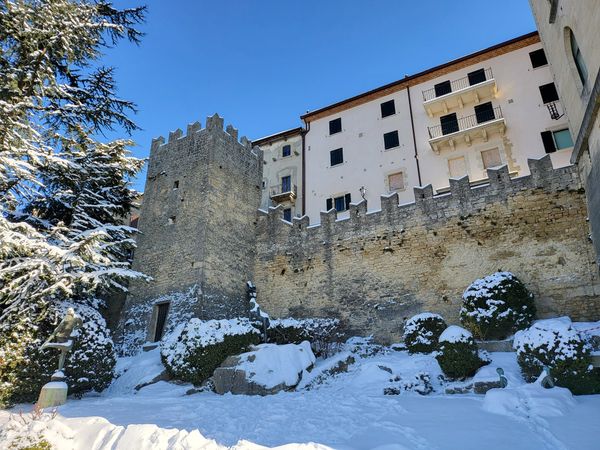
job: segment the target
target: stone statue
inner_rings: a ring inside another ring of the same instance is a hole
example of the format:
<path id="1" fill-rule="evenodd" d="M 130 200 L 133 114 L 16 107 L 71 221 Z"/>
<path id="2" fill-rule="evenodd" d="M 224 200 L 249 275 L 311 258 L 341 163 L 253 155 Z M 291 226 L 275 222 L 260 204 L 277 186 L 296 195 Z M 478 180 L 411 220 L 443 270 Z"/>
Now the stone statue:
<path id="1" fill-rule="evenodd" d="M 41 347 L 42 350 L 48 348 L 54 348 L 60 351 L 58 371 L 62 371 L 67 353 L 70 351 L 73 345 L 73 340 L 72 336 L 73 332 L 83 324 L 81 317 L 77 316 L 73 308 L 68 308 L 65 316 L 51 335 Z"/>
<path id="2" fill-rule="evenodd" d="M 83 324 L 82 320 L 75 312 L 73 308 L 68 308 L 65 316 L 51 335 L 47 340 L 40 348 L 43 349 L 52 348 L 60 351 L 59 363 L 57 371 L 51 376 L 51 381 L 43 386 L 38 399 L 37 405 L 39 408 L 54 407 L 66 403 L 68 387 L 65 381 L 65 377 L 62 371 L 67 353 L 71 350 L 74 341 L 73 332 Z"/>

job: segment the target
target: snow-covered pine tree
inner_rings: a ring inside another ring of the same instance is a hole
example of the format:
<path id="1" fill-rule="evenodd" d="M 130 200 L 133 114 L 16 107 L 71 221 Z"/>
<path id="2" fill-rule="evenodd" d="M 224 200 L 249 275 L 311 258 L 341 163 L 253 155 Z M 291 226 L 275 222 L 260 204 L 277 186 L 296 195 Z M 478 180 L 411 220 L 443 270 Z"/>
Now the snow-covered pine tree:
<path id="1" fill-rule="evenodd" d="M 64 301 L 80 303 L 84 307 L 97 304 L 91 299 L 103 290 L 123 286 L 123 279 L 142 276 L 130 269 L 125 255 L 132 246 L 131 230 L 121 225 L 136 194 L 129 188 L 128 179 L 140 170 L 143 162 L 130 156 L 127 149 L 133 143 L 127 140 L 102 141 L 98 137 L 114 129 L 129 133 L 137 127 L 128 116 L 134 111 L 134 104 L 117 97 L 113 69 L 100 66 L 101 50 L 126 39 L 138 44 L 141 34 L 136 28 L 144 19 L 145 7 L 121 10 L 102 0 L 0 0 L 0 389 L 3 393 L 0 403 L 34 398 L 53 361 L 37 349 L 52 328 Z M 100 344 L 91 338 L 80 343 L 93 355 Z M 87 369 L 94 378 L 100 376 L 98 367 L 91 365 Z M 26 367 L 30 380 L 26 384 L 21 374 Z M 110 372 L 113 366 L 107 363 L 102 370 Z"/>
<path id="2" fill-rule="evenodd" d="M 132 244 L 128 228 L 118 225 L 129 209 L 134 195 L 127 185 L 128 177 L 140 171 L 142 162 L 128 155 L 127 148 L 132 142 L 121 140 L 104 143 L 97 139 L 104 131 L 119 128 L 129 132 L 137 128 L 127 115 L 135 110 L 132 103 L 118 98 L 112 68 L 97 66 L 102 50 L 125 38 L 137 43 L 142 35 L 134 28 L 144 19 L 144 7 L 120 10 L 101 0 L 1 0 L 0 5 L 0 243 L 0 321 L 12 312 L 43 311 L 40 307 L 56 298 L 93 295 L 103 288 L 122 284 L 122 279 L 141 275 L 130 270 L 124 255 Z"/>

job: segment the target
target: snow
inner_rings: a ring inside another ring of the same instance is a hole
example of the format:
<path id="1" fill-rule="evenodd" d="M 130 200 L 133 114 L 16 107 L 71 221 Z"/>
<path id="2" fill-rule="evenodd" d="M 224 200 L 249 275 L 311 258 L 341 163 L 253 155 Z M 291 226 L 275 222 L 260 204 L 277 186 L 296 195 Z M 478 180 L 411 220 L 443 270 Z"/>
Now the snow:
<path id="1" fill-rule="evenodd" d="M 536 321 L 529 329 L 519 331 L 515 334 L 513 346 L 517 352 L 526 352 L 526 346 L 535 350 L 545 345 L 549 349 L 555 348 L 556 357 L 560 359 L 572 358 L 578 355 L 577 344 L 581 342 L 581 338 L 579 334 L 568 317 L 556 318 Z"/>
<path id="2" fill-rule="evenodd" d="M 264 344 L 254 346 L 252 351 L 240 355 L 240 361 L 235 368 L 246 371 L 249 380 L 268 389 L 282 384 L 289 387 L 297 386 L 303 371 L 313 365 L 316 359 L 312 352 L 310 344 L 307 340 L 299 344 L 288 344 L 284 345 Z"/>
<path id="3" fill-rule="evenodd" d="M 598 448 L 597 424 L 600 420 L 600 395 L 572 397 L 561 388 L 546 390 L 536 385 L 526 385 L 520 377 L 515 353 L 492 353 L 491 368 L 502 367 L 509 381 L 509 388 L 492 390 L 485 396 L 471 394 L 444 395 L 445 387 L 454 385 L 440 379 L 441 371 L 434 356 L 408 353 L 370 344 L 365 339 L 352 341 L 341 352 L 326 360 L 318 359 L 296 390 L 269 396 L 219 395 L 209 392 L 185 395 L 190 386 L 159 382 L 136 391 L 125 389 L 156 373 L 158 356 L 156 351 L 119 361 L 118 370 L 131 378 L 128 382 L 117 379 L 111 388 L 99 396 L 68 400 L 67 404 L 59 407 L 57 417 L 47 414 L 34 421 L 29 414 L 11 416 L 9 411 L 0 411 L 0 439 L 42 433 L 58 449 L 112 450 L 181 449 L 262 449 L 266 447 L 285 449 L 459 449 L 464 450 L 487 449 L 540 450 L 553 449 L 591 450 Z M 425 397 L 410 386 L 420 373 L 428 374 L 434 391 Z M 327 371 L 350 356 L 355 359 L 346 372 L 328 375 Z M 399 395 L 383 395 L 383 388 L 399 386 Z M 31 406 L 23 405 L 11 411 L 30 410 Z M 483 371 L 475 377 L 485 378 L 490 375 Z M 141 366 L 149 367 L 147 375 Z"/>
<path id="4" fill-rule="evenodd" d="M 467 330 L 459 326 L 451 325 L 444 330 L 440 336 L 439 341 L 440 342 L 456 343 L 459 342 L 467 342 L 473 339 L 472 334 Z"/>
<path id="5" fill-rule="evenodd" d="M 118 377 L 104 392 L 107 395 L 115 396 L 128 394 L 134 392 L 135 387 L 148 383 L 158 376 L 165 370 L 160 357 L 160 350 L 157 348 L 147 352 L 142 352 L 138 355 L 134 357 L 123 357 L 118 359 L 115 368 L 115 372 Z"/>

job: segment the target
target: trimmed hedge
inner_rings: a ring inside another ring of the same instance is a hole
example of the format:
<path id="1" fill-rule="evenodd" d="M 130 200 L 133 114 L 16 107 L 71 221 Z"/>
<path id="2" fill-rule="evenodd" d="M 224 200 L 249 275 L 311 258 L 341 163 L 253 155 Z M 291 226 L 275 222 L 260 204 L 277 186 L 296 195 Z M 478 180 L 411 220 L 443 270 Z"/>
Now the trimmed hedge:
<path id="1" fill-rule="evenodd" d="M 113 371 L 116 361 L 113 342 L 103 317 L 94 307 L 86 305 L 67 302 L 61 302 L 49 306 L 45 317 L 40 323 L 34 323 L 27 317 L 13 315 L 0 328 L 0 404 L 5 407 L 16 403 L 36 401 L 42 386 L 49 381 L 51 376 L 58 367 L 58 351 L 54 349 L 40 350 L 40 347 L 51 334 L 65 314 L 68 307 L 72 307 L 83 320 L 83 326 L 74 332 L 75 341 L 72 350 L 68 353 L 63 371 L 69 388 L 69 395 L 80 396 L 86 392 L 103 390 L 112 382 L 114 375 Z"/>
<path id="2" fill-rule="evenodd" d="M 460 313 L 461 323 L 479 339 L 486 340 L 495 340 L 504 339 L 521 329 L 528 328 L 535 316 L 536 310 L 533 296 L 519 280 L 510 272 L 497 272 L 482 279 L 478 279 L 467 288 L 463 295 L 463 303 Z"/>
<path id="3" fill-rule="evenodd" d="M 517 360 L 526 381 L 531 382 L 537 380 L 545 365 L 550 369 L 550 374 L 557 386 L 568 388 L 574 395 L 595 394 L 600 393 L 600 369 L 591 367 L 590 347 L 572 326 L 569 318 L 559 318 L 539 321 L 527 330 L 521 331 L 515 336 L 514 347 L 517 352 Z"/>
<path id="4" fill-rule="evenodd" d="M 478 348 L 470 332 L 458 326 L 449 326 L 442 334 L 439 339 L 439 352 L 436 358 L 444 374 L 451 379 L 464 379 L 473 376 L 479 368 L 489 363 L 489 361 L 480 357 Z"/>
<path id="5" fill-rule="evenodd" d="M 267 332 L 267 342 L 277 344 L 299 344 L 304 341 L 309 341 L 315 356 L 328 357 L 334 354 L 343 337 L 339 320 L 331 318 L 318 318 L 298 319 L 288 318 L 286 319 L 271 319 L 269 325 Z"/>
<path id="6" fill-rule="evenodd" d="M 251 345 L 260 344 L 260 333 L 251 323 L 248 319 L 213 320 L 204 321 L 194 318 L 188 322 L 180 325 L 170 334 L 164 338 L 161 344 L 161 358 L 170 376 L 176 379 L 199 385 L 212 376 L 214 371 L 227 357 L 237 355 L 248 351 Z"/>
<path id="7" fill-rule="evenodd" d="M 409 353 L 430 353 L 436 350 L 438 346 L 438 339 L 447 326 L 442 316 L 426 312 L 414 316 L 407 320 L 404 326 L 404 341 Z"/>

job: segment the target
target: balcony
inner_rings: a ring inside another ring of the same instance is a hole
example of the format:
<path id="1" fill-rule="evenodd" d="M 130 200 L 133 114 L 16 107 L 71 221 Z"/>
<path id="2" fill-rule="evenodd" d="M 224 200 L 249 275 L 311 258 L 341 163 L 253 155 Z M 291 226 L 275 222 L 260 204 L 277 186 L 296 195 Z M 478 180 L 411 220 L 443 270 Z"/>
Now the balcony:
<path id="1" fill-rule="evenodd" d="M 270 197 L 273 202 L 277 203 L 290 202 L 294 202 L 297 196 L 297 186 L 287 183 L 283 183 L 283 184 L 271 187 L 270 192 Z"/>
<path id="2" fill-rule="evenodd" d="M 456 109 L 462 109 L 465 104 L 474 103 L 478 103 L 483 99 L 495 97 L 497 90 L 496 83 L 491 68 L 479 70 L 471 73 L 467 76 L 456 80 L 438 84 L 434 88 L 423 91 L 423 105 L 430 118 L 438 114 L 447 114 L 449 110 Z"/>
<path id="3" fill-rule="evenodd" d="M 456 143 L 463 141 L 470 146 L 473 139 L 481 137 L 486 143 L 490 133 L 497 132 L 504 135 L 506 125 L 500 106 L 495 108 L 483 109 L 475 114 L 458 119 L 449 117 L 439 125 L 428 127 L 429 135 L 429 142 L 434 152 L 439 154 L 440 148 L 447 143 L 453 150 Z"/>

